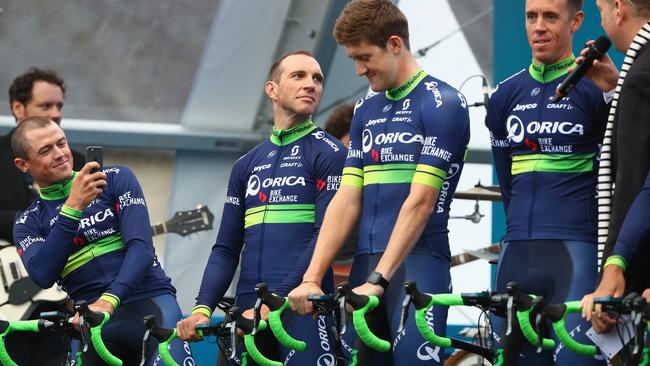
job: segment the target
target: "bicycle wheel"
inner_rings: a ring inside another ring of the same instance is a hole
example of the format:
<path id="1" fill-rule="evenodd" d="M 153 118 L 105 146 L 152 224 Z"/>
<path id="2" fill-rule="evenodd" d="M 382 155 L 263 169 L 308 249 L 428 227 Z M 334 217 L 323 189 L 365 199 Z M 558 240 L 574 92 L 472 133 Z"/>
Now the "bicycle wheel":
<path id="1" fill-rule="evenodd" d="M 480 356 L 469 352 L 464 350 L 459 350 L 447 359 L 444 364 L 446 366 L 491 366 L 492 364 L 488 361 L 484 359 Z"/>

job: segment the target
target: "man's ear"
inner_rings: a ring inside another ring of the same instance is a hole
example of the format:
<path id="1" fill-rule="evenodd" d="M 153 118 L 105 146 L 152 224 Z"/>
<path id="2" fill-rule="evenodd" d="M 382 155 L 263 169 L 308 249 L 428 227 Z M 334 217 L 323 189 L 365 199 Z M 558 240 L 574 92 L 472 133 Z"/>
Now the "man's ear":
<path id="1" fill-rule="evenodd" d="M 390 37 L 389 38 L 386 45 L 387 46 L 387 50 L 395 55 L 398 55 L 403 47 L 403 42 L 401 38 L 395 35 L 394 35 Z"/>
<path id="2" fill-rule="evenodd" d="M 20 102 L 20 101 L 15 100 L 11 102 L 11 105 L 12 113 L 16 120 L 16 124 L 17 124 L 25 118 L 25 107 L 27 107 Z"/>
<path id="3" fill-rule="evenodd" d="M 576 33 L 582 24 L 584 19 L 584 12 L 582 11 L 578 11 L 573 18 L 572 23 L 571 31 L 572 33 Z"/>
<path id="4" fill-rule="evenodd" d="M 30 168 L 29 161 L 25 159 L 17 157 L 14 159 L 14 163 L 17 168 L 21 171 L 25 173 L 28 173 Z"/>
<path id="5" fill-rule="evenodd" d="M 618 0 L 614 0 L 614 4 L 613 5 L 615 12 L 616 20 L 616 24 L 619 25 L 621 24 L 627 15 L 629 10 L 622 1 Z"/>
<path id="6" fill-rule="evenodd" d="M 264 87 L 265 92 L 269 98 L 273 101 L 277 101 L 277 88 L 278 84 L 273 81 L 267 81 L 265 84 L 265 89 Z"/>

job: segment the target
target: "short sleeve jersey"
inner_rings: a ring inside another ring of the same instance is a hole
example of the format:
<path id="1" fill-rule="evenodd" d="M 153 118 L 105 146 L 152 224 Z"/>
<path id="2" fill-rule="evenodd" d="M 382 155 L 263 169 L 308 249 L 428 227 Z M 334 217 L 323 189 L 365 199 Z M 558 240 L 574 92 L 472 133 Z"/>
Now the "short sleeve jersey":
<path id="1" fill-rule="evenodd" d="M 439 190 L 439 195 L 422 234 L 412 252 L 449 258 L 448 231 L 447 226 L 451 201 L 462 171 L 466 151 L 470 135 L 469 117 L 465 97 L 455 89 L 442 81 L 428 75 L 420 68 L 402 87 L 382 93 L 374 93 L 356 103 L 350 136 L 350 145 L 341 183 L 363 189 L 363 205 L 359 229 L 358 254 L 383 252 L 385 250 L 402 205 L 408 196 L 413 183 L 423 184 Z"/>

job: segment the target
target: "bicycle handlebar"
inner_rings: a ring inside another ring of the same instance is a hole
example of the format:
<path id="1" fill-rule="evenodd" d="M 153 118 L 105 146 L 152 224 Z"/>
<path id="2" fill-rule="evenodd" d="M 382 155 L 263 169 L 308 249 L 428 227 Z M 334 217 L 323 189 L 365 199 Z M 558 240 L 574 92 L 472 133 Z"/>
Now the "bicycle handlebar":
<path id="1" fill-rule="evenodd" d="M 256 305 L 256 310 L 255 314 L 256 318 L 260 316 L 257 310 L 262 303 L 267 305 L 269 307 L 270 311 L 268 315 L 268 324 L 272 332 L 276 338 L 283 346 L 300 352 L 304 352 L 307 346 L 305 342 L 293 338 L 284 328 L 281 317 L 282 314 L 289 306 L 287 299 L 274 293 L 268 291 L 268 285 L 263 282 L 257 284 L 255 288 L 257 294 L 260 301 Z"/>
<path id="2" fill-rule="evenodd" d="M 170 354 L 169 345 L 176 337 L 176 328 L 163 328 L 157 323 L 154 315 L 146 315 L 143 320 L 145 326 L 159 343 L 158 346 L 158 351 L 164 364 L 167 366 L 180 366 L 174 360 Z"/>
<path id="3" fill-rule="evenodd" d="M 36 320 L 0 321 L 0 361 L 2 365 L 11 366 L 18 366 L 11 358 L 6 349 L 5 343 L 5 339 L 8 334 L 19 331 L 39 332 L 44 329 L 54 325 L 54 323 L 43 319 L 34 319 Z"/>
<path id="4" fill-rule="evenodd" d="M 577 342 L 571 337 L 566 329 L 565 320 L 568 313 L 577 313 L 581 312 L 580 301 L 570 301 L 561 304 L 547 305 L 543 311 L 546 317 L 553 322 L 553 328 L 557 336 L 561 343 L 574 352 L 587 357 L 593 357 L 597 352 L 597 347 L 593 345 L 588 345 Z"/>
<path id="5" fill-rule="evenodd" d="M 120 366 L 124 363 L 120 359 L 111 354 L 104 343 L 101 337 L 101 329 L 110 318 L 109 312 L 97 312 L 90 310 L 86 301 L 79 301 L 76 305 L 76 309 L 80 316 L 80 322 L 83 327 L 86 322 L 90 328 L 91 342 L 97 353 L 104 362 L 111 366 Z"/>
<path id="6" fill-rule="evenodd" d="M 377 296 L 370 296 L 360 295 L 353 292 L 348 282 L 344 282 L 337 286 L 338 293 L 345 298 L 346 302 L 354 308 L 353 315 L 353 324 L 359 337 L 366 345 L 375 350 L 381 352 L 386 352 L 390 350 L 391 346 L 390 342 L 382 339 L 373 334 L 365 318 L 366 314 L 376 308 L 379 304 L 379 300 Z"/>

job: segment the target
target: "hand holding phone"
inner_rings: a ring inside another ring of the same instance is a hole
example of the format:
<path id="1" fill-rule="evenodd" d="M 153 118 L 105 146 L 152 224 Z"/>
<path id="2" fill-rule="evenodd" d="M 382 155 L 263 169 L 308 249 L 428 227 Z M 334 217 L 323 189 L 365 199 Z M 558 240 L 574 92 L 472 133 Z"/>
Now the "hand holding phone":
<path id="1" fill-rule="evenodd" d="M 94 161 L 99 163 L 99 169 L 95 168 L 90 171 L 91 174 L 96 172 L 102 169 L 103 165 L 103 147 L 101 146 L 90 146 L 86 147 L 86 156 L 85 154 L 86 163 L 91 162 L 89 161 Z"/>

